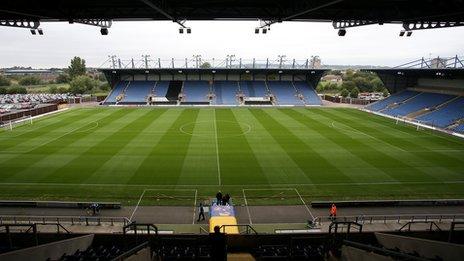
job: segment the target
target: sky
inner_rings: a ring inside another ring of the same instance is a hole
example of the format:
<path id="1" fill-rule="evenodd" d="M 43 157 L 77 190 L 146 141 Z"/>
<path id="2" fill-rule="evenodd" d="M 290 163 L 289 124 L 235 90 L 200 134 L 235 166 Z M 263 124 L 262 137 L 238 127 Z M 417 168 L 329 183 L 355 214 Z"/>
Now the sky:
<path id="1" fill-rule="evenodd" d="M 143 22 L 114 22 L 107 36 L 100 35 L 99 28 L 86 25 L 62 23 L 42 23 L 43 36 L 33 35 L 27 29 L 0 27 L 0 67 L 23 66 L 30 66 L 35 68 L 66 67 L 72 57 L 79 56 L 86 60 L 88 66 L 100 68 L 110 55 L 116 55 L 123 59 L 135 58 L 140 59 L 141 55 L 148 54 L 153 58 L 168 59 L 172 58 L 181 59 L 187 58 L 191 59 L 193 55 L 201 55 L 203 59 L 213 58 L 222 59 L 231 54 L 244 59 L 277 59 L 278 55 L 285 55 L 289 59 L 306 59 L 313 55 L 319 55 L 323 64 L 394 66 L 424 57 L 464 55 L 464 27 L 415 31 L 411 37 L 398 37 L 402 25 L 373 25 L 347 29 L 346 37 L 340 37 L 330 23 L 287 22 L 273 25 L 267 34 L 254 34 L 254 28 L 259 25 L 258 21 L 235 22 L 229 21 L 187 21 L 187 25 L 192 28 L 192 34 L 178 34 L 179 27 L 176 23 L 155 21 Z"/>

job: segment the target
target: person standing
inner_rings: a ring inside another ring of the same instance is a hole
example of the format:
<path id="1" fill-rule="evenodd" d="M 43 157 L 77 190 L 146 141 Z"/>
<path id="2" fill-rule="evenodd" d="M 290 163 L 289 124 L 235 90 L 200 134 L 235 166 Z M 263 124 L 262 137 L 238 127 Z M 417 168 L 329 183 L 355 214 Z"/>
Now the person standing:
<path id="1" fill-rule="evenodd" d="M 205 220 L 204 209 L 203 205 L 204 204 L 200 203 L 199 208 L 199 214 L 197 222 L 201 221 L 199 220 L 203 221 Z"/>
<path id="2" fill-rule="evenodd" d="M 336 218 L 337 214 L 337 208 L 335 204 L 333 203 L 330 210 L 330 216 L 333 222 Z"/>
<path id="3" fill-rule="evenodd" d="M 217 205 L 222 205 L 222 194 L 220 190 L 216 195 L 216 201 L 217 199 L 216 204 Z"/>

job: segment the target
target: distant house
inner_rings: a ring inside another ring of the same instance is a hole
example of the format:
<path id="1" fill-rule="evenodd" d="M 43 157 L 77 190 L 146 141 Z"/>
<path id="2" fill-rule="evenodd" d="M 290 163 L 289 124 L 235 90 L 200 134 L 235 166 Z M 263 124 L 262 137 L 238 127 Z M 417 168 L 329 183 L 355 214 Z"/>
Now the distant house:
<path id="1" fill-rule="evenodd" d="M 342 76 L 338 75 L 332 75 L 328 74 L 330 75 L 326 75 L 320 80 L 325 81 L 327 81 L 333 83 L 341 84 L 343 81 Z"/>

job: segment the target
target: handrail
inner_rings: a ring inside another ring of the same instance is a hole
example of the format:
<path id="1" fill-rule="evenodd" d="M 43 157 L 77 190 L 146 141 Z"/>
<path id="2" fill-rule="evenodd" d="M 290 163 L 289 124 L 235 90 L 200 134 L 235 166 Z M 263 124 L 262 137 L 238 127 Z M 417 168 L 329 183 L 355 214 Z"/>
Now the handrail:
<path id="1" fill-rule="evenodd" d="M 429 231 L 433 231 L 433 226 L 435 226 L 436 227 L 438 231 L 442 231 L 440 227 L 433 221 L 410 221 L 403 225 L 398 231 L 404 231 L 403 229 L 407 227 L 407 231 L 411 231 L 411 225 L 414 224 L 429 224 Z"/>
<path id="2" fill-rule="evenodd" d="M 150 234 L 150 231 L 152 231 L 152 228 L 155 232 L 155 235 L 158 235 L 158 228 L 156 225 L 148 223 L 140 223 L 132 222 L 124 226 L 123 227 L 123 234 L 125 234 L 129 231 L 134 231 L 135 235 L 136 233 L 137 235 L 138 227 L 146 228 L 147 233 Z"/>
<path id="3" fill-rule="evenodd" d="M 252 232 L 256 235 L 258 234 L 257 232 L 251 225 L 247 224 L 237 224 L 235 225 L 222 225 L 220 226 L 220 230 L 222 230 L 224 234 L 225 233 L 226 227 L 235 227 L 239 228 L 242 227 L 246 227 L 245 235 L 246 234 L 250 234 L 250 232 Z"/>
<path id="4" fill-rule="evenodd" d="M 56 226 L 57 228 L 57 233 L 61 232 L 60 231 L 60 228 L 64 230 L 67 234 L 70 234 L 71 232 L 65 228 L 62 224 L 58 223 L 34 223 L 30 224 L 1 224 L 0 227 L 5 227 L 5 232 L 7 233 L 11 232 L 10 227 L 28 227 L 24 232 L 24 233 L 28 233 L 32 230 L 33 233 L 37 233 L 37 226 L 45 226 L 43 225 Z"/>
<path id="5" fill-rule="evenodd" d="M 398 224 L 402 221 L 409 221 L 422 220 L 426 221 L 433 220 L 437 220 L 438 222 L 442 222 L 442 220 L 450 220 L 454 221 L 457 219 L 464 219 L 464 214 L 398 214 L 380 215 L 374 214 L 376 215 L 360 215 L 338 216 L 336 220 L 345 221 L 352 221 L 360 223 L 364 223 L 368 222 L 371 223 L 374 221 L 384 221 L 384 223 L 388 221 L 397 221 Z M 319 223 L 324 222 L 330 222 L 332 221 L 331 217 L 327 216 L 320 216 L 315 218 L 315 221 Z"/>
<path id="6" fill-rule="evenodd" d="M 112 226 L 115 223 L 122 223 L 125 225 L 130 222 L 127 217 L 88 216 L 40 216 L 18 215 L 0 215 L 0 224 L 5 224 L 3 223 L 11 224 L 12 221 L 15 224 L 22 222 L 26 222 L 31 223 L 36 222 L 40 222 L 43 224 L 49 221 L 60 223 L 70 223 L 72 224 L 80 222 L 85 222 L 86 225 L 92 225 L 93 222 L 100 226 L 102 222 L 110 222 Z"/>

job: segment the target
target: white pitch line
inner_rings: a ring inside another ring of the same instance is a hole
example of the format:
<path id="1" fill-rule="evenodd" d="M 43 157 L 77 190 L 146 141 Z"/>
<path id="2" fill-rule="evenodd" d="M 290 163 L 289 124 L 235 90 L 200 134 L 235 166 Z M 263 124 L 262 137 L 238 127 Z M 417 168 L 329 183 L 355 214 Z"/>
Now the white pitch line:
<path id="1" fill-rule="evenodd" d="M 346 124 L 341 123 L 344 125 L 348 127 L 353 130 L 346 130 L 345 128 L 345 131 L 348 131 L 356 133 L 363 135 L 364 135 L 371 138 L 372 139 L 376 140 L 385 144 L 396 149 L 400 150 L 404 152 L 409 152 L 401 148 L 394 145 L 388 143 L 384 141 L 370 135 L 364 132 L 358 130 Z M 331 125 L 332 125 L 332 127 L 336 129 L 340 129 L 343 130 L 343 128 L 336 127 L 334 123 L 336 123 L 333 121 Z"/>
<path id="2" fill-rule="evenodd" d="M 248 204 L 245 193 L 245 191 L 246 190 L 242 189 L 242 193 L 243 193 L 244 200 L 248 215 L 249 219 L 249 224 L 251 225 L 253 224 L 252 221 L 250 212 Z"/>
<path id="3" fill-rule="evenodd" d="M 193 206 L 194 210 L 193 211 L 193 217 L 192 224 L 195 224 L 196 211 L 197 199 L 197 189 L 195 189 L 194 203 Z"/>
<path id="4" fill-rule="evenodd" d="M 314 215 L 312 213 L 302 197 L 296 188 L 294 188 L 295 192 L 297 193 L 300 198 L 300 199 L 310 215 L 313 220 L 315 219 Z"/>
<path id="5" fill-rule="evenodd" d="M 139 204 L 140 204 L 143 197 L 146 191 L 146 189 L 144 189 L 139 199 L 137 204 L 134 209 L 129 219 L 129 222 L 131 222 L 138 208 Z"/>
<path id="6" fill-rule="evenodd" d="M 220 163 L 219 158 L 218 141 L 217 129 L 216 118 L 216 111 L 217 110 L 213 109 L 214 113 L 214 117 L 213 121 L 215 133 L 215 137 L 216 153 L 217 164 L 218 178 L 218 185 L 221 186 L 221 178 Z"/>

